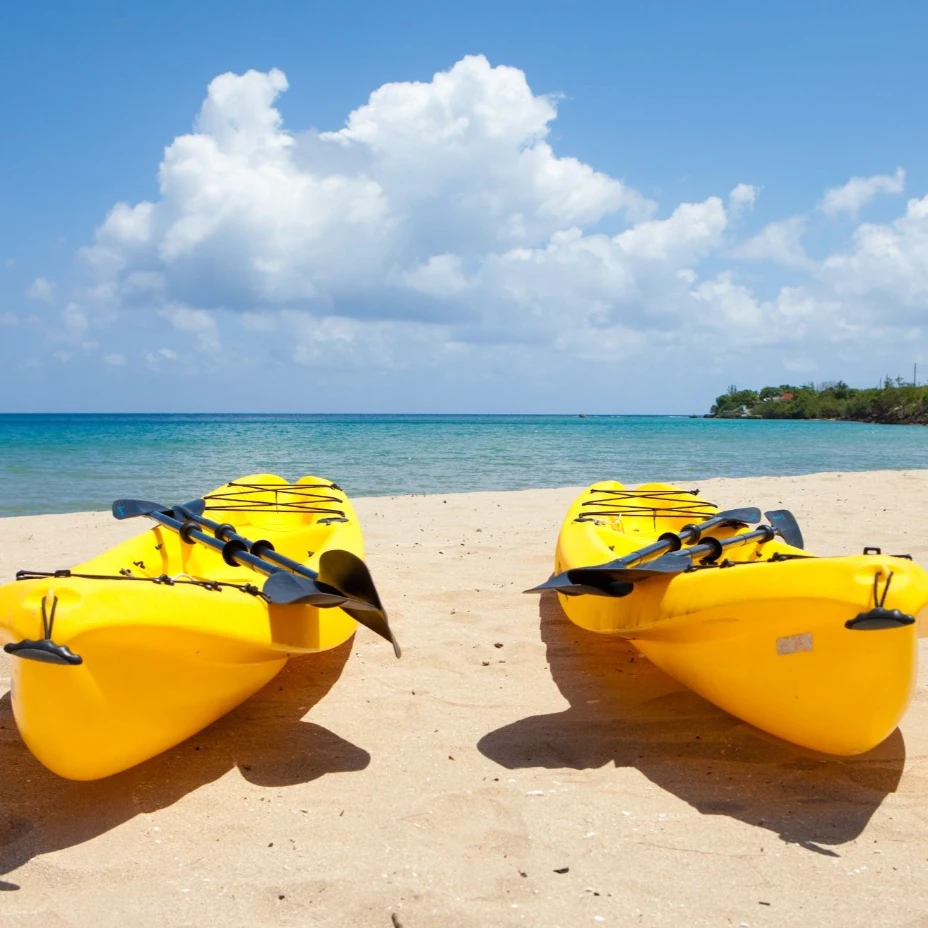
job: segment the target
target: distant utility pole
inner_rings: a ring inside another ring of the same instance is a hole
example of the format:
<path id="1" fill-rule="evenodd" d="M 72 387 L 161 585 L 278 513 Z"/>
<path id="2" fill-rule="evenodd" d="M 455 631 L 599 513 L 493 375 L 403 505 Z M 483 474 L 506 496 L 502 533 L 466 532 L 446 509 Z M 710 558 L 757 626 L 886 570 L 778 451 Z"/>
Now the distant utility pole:
<path id="1" fill-rule="evenodd" d="M 913 366 L 913 386 L 917 386 L 917 361 Z"/>

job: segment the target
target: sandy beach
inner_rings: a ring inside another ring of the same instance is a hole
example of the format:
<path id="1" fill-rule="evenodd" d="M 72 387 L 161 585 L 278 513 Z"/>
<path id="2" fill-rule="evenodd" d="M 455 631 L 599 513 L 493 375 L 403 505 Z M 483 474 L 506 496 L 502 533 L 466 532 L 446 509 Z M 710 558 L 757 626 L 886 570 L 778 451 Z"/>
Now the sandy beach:
<path id="1" fill-rule="evenodd" d="M 638 925 L 928 925 L 928 765 L 928 643 L 922 641 L 920 687 L 901 728 L 868 756 L 831 759 L 777 741 L 723 713 L 655 669 L 627 643 L 584 632 L 568 623 L 554 598 L 521 595 L 549 575 L 558 525 L 577 488 L 355 500 L 369 547 L 367 556 L 405 655 L 397 662 L 387 644 L 364 629 L 338 650 L 293 661 L 269 687 L 199 735 L 133 770 L 96 783 L 68 783 L 40 767 L 18 738 L 8 699 L 9 659 L 0 668 L 0 925 L 15 926 L 117 925 L 382 926 L 389 928 Z M 695 481 L 703 496 L 722 505 L 793 509 L 813 553 L 850 555 L 872 544 L 928 564 L 928 471 L 888 472 Z M 101 513 L 6 518 L 0 522 L 0 580 L 9 581 L 17 568 L 51 569 L 70 566 L 141 529 Z"/>

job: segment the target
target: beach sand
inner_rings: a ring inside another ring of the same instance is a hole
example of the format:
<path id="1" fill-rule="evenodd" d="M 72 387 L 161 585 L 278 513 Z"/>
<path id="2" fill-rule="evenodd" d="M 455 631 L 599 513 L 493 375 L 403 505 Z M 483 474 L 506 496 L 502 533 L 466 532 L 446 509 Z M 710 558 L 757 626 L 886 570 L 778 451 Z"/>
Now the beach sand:
<path id="1" fill-rule="evenodd" d="M 77 925 L 382 926 L 386 928 L 639 925 L 928 925 L 928 668 L 901 728 L 871 754 L 852 759 L 824 758 L 761 734 L 695 696 L 649 664 L 629 644 L 576 629 L 553 600 L 520 593 L 549 575 L 558 525 L 576 489 L 356 500 L 367 538 L 368 560 L 405 653 L 398 662 L 387 644 L 364 629 L 340 650 L 292 661 L 280 676 L 254 698 L 191 740 L 128 772 L 93 784 L 62 781 L 34 761 L 18 738 L 8 701 L 8 659 L 0 665 L 0 890 L 0 922 L 4 927 Z M 928 566 L 928 471 L 699 481 L 703 496 L 720 504 L 792 509 L 801 522 L 809 549 L 822 554 L 858 553 L 864 544 L 911 554 Z M 68 567 L 142 528 L 99 513 L 12 518 L 0 523 L 0 579 L 20 568 Z"/>

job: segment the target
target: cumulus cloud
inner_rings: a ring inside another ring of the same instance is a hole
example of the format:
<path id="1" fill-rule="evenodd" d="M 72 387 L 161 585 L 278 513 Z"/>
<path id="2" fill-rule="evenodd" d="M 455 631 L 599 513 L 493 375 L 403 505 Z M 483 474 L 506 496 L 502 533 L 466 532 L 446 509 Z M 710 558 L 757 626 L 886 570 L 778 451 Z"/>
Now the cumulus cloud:
<path id="1" fill-rule="evenodd" d="M 814 265 L 805 252 L 802 241 L 806 231 L 807 221 L 806 217 L 801 215 L 770 223 L 757 234 L 733 249 L 732 256 L 740 259 L 761 262 L 772 262 L 789 267 L 810 268 Z"/>
<path id="2" fill-rule="evenodd" d="M 289 84 L 281 70 L 220 75 L 211 82 L 192 131 L 169 143 L 158 171 L 158 199 L 115 205 L 81 256 L 91 276 L 82 299 L 67 305 L 61 322 L 73 341 L 84 339 L 92 324 L 91 310 L 108 318 L 145 313 L 163 320 L 176 346 L 144 352 L 141 360 L 153 370 L 194 372 L 217 362 L 227 339 L 270 345 L 300 365 L 353 364 L 392 368 L 414 363 L 454 363 L 503 345 L 510 350 L 553 350 L 596 361 L 626 357 L 649 348 L 699 347 L 711 356 L 743 346 L 794 346 L 804 338 L 837 341 L 865 337 L 875 296 L 892 293 L 902 306 L 915 306 L 926 290 L 926 201 L 911 200 L 906 216 L 886 225 L 860 225 L 846 248 L 837 247 L 823 259 L 810 258 L 804 245 L 814 216 L 856 215 L 875 195 L 902 191 L 905 173 L 855 178 L 824 193 L 819 212 L 793 216 L 748 231 L 761 187 L 737 182 L 726 195 L 659 206 L 624 181 L 553 148 L 550 135 L 560 100 L 533 92 L 523 72 L 470 55 L 426 81 L 384 84 L 332 131 L 285 125 L 276 103 Z M 743 273 L 768 272 L 762 296 L 722 261 L 734 258 Z M 806 275 L 799 286 L 777 281 L 783 268 Z M 233 313 L 239 325 L 221 328 Z"/>
<path id="3" fill-rule="evenodd" d="M 900 166 L 893 175 L 875 175 L 867 177 L 852 177 L 844 186 L 828 188 L 819 207 L 826 215 L 832 216 L 845 215 L 855 219 L 863 208 L 879 194 L 900 194 L 905 188 L 905 172 Z"/>
<path id="4" fill-rule="evenodd" d="M 637 291 L 640 275 L 697 260 L 717 242 L 729 218 L 720 199 L 680 206 L 664 219 L 652 218 L 657 206 L 626 184 L 570 157 L 556 156 L 547 138 L 557 111 L 555 99 L 533 93 L 522 72 L 473 55 L 426 81 L 381 86 L 337 131 L 293 133 L 285 129 L 273 102 L 288 86 L 281 71 L 221 75 L 211 83 L 193 133 L 177 138 L 167 149 L 159 171 L 160 200 L 115 206 L 83 255 L 97 276 L 96 287 L 127 307 L 156 307 L 177 329 L 196 332 L 203 348 L 213 327 L 203 314 L 221 308 L 254 314 L 287 308 L 326 318 L 469 325 L 480 315 L 476 302 L 509 314 L 525 309 L 539 288 L 523 278 L 527 263 L 539 268 L 542 276 L 599 263 L 602 278 L 619 282 L 619 293 Z M 742 184 L 731 195 L 739 211 L 753 200 L 754 189 Z M 610 237 L 594 230 L 607 217 L 629 228 Z"/>
<path id="5" fill-rule="evenodd" d="M 469 285 L 462 272 L 462 260 L 458 255 L 448 254 L 432 255 L 425 263 L 404 271 L 400 278 L 405 285 L 421 293 L 440 298 L 459 295 Z"/>
<path id="6" fill-rule="evenodd" d="M 835 293 L 849 300 L 878 301 L 882 318 L 893 317 L 895 308 L 901 309 L 900 317 L 908 320 L 925 318 L 925 306 L 928 299 L 928 196 L 908 201 L 905 215 L 891 222 L 883 224 L 864 223 L 854 232 L 852 249 L 827 256 L 823 264 L 823 276 Z"/>
<path id="7" fill-rule="evenodd" d="M 761 300 L 746 286 L 738 282 L 730 272 L 723 272 L 713 279 L 702 282 L 693 288 L 691 296 L 711 313 L 708 327 L 716 329 L 718 335 L 725 334 L 725 349 L 767 346 L 791 346 L 813 340 L 839 340 L 849 336 L 848 326 L 840 317 L 841 305 L 836 301 L 824 299 L 804 286 L 798 287 L 783 286 L 772 299 Z"/>

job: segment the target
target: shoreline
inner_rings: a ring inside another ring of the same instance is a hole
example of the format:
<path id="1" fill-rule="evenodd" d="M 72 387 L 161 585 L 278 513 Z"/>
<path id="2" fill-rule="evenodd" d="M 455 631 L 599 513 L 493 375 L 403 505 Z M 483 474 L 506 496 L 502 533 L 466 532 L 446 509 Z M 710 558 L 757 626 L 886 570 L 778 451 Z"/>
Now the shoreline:
<path id="1" fill-rule="evenodd" d="M 815 471 L 860 472 L 888 469 L 928 469 L 928 447 L 921 432 L 860 423 L 846 424 L 792 420 L 749 425 L 675 417 L 409 417 L 235 418 L 194 419 L 166 416 L 155 420 L 146 418 L 47 420 L 35 419 L 3 428 L 4 450 L 0 457 L 0 481 L 6 490 L 0 503 L 2 516 L 106 509 L 114 497 L 142 497 L 169 504 L 220 485 L 237 475 L 264 472 L 295 479 L 306 472 L 337 481 L 352 498 L 547 488 L 590 483 L 614 475 L 629 485 L 660 478 L 680 483 L 715 474 L 738 478 L 805 475 Z"/>
<path id="2" fill-rule="evenodd" d="M 654 479 L 660 482 L 672 483 L 684 489 L 701 489 L 701 485 L 712 486 L 717 484 L 723 487 L 742 481 L 762 481 L 767 482 L 826 479 L 851 477 L 864 479 L 885 478 L 890 475 L 921 476 L 928 480 L 928 468 L 908 468 L 894 469 L 823 471 L 815 471 L 798 474 L 777 474 L 742 476 L 720 476 L 700 478 Z M 572 485 L 530 487 L 492 490 L 487 489 L 422 493 L 369 495 L 348 495 L 353 504 L 362 501 L 432 499 L 475 496 L 491 496 L 534 492 L 553 493 L 579 493 L 585 485 Z M 0 526 L 12 520 L 57 518 L 86 516 L 93 517 L 103 515 L 111 518 L 110 509 L 86 509 L 46 512 L 0 515 Z M 632 488 L 645 481 L 633 481 L 625 485 Z M 619 479 L 607 475 L 599 479 Z"/>
<path id="3" fill-rule="evenodd" d="M 64 782 L 38 765 L 19 740 L 7 693 L 10 658 L 0 654 L 0 762 L 6 774 L 0 797 L 0 876 L 5 922 L 16 926 L 83 923 L 149 925 L 152 911 L 168 924 L 320 925 L 366 924 L 412 928 L 625 924 L 636 911 L 644 924 L 847 925 L 885 922 L 888 897 L 899 924 L 919 924 L 925 890 L 923 823 L 928 790 L 928 640 L 920 643 L 922 666 L 914 701 L 900 728 L 875 750 L 855 758 L 827 758 L 765 736 L 695 696 L 649 663 L 628 642 L 583 631 L 568 623 L 554 598 L 521 594 L 550 574 L 558 527 L 578 487 L 513 491 L 355 498 L 370 567 L 403 650 L 402 660 L 365 628 L 339 649 L 294 660 L 264 690 L 190 740 L 129 771 L 95 783 Z M 873 544 L 928 564 L 928 472 L 908 470 L 684 481 L 723 508 L 745 505 L 793 510 L 812 554 L 851 554 Z M 121 523 L 103 511 L 4 518 L 0 581 L 10 579 L 16 568 L 66 568 L 151 525 L 147 519 Z M 616 861 L 636 860 L 634 880 Z"/>

